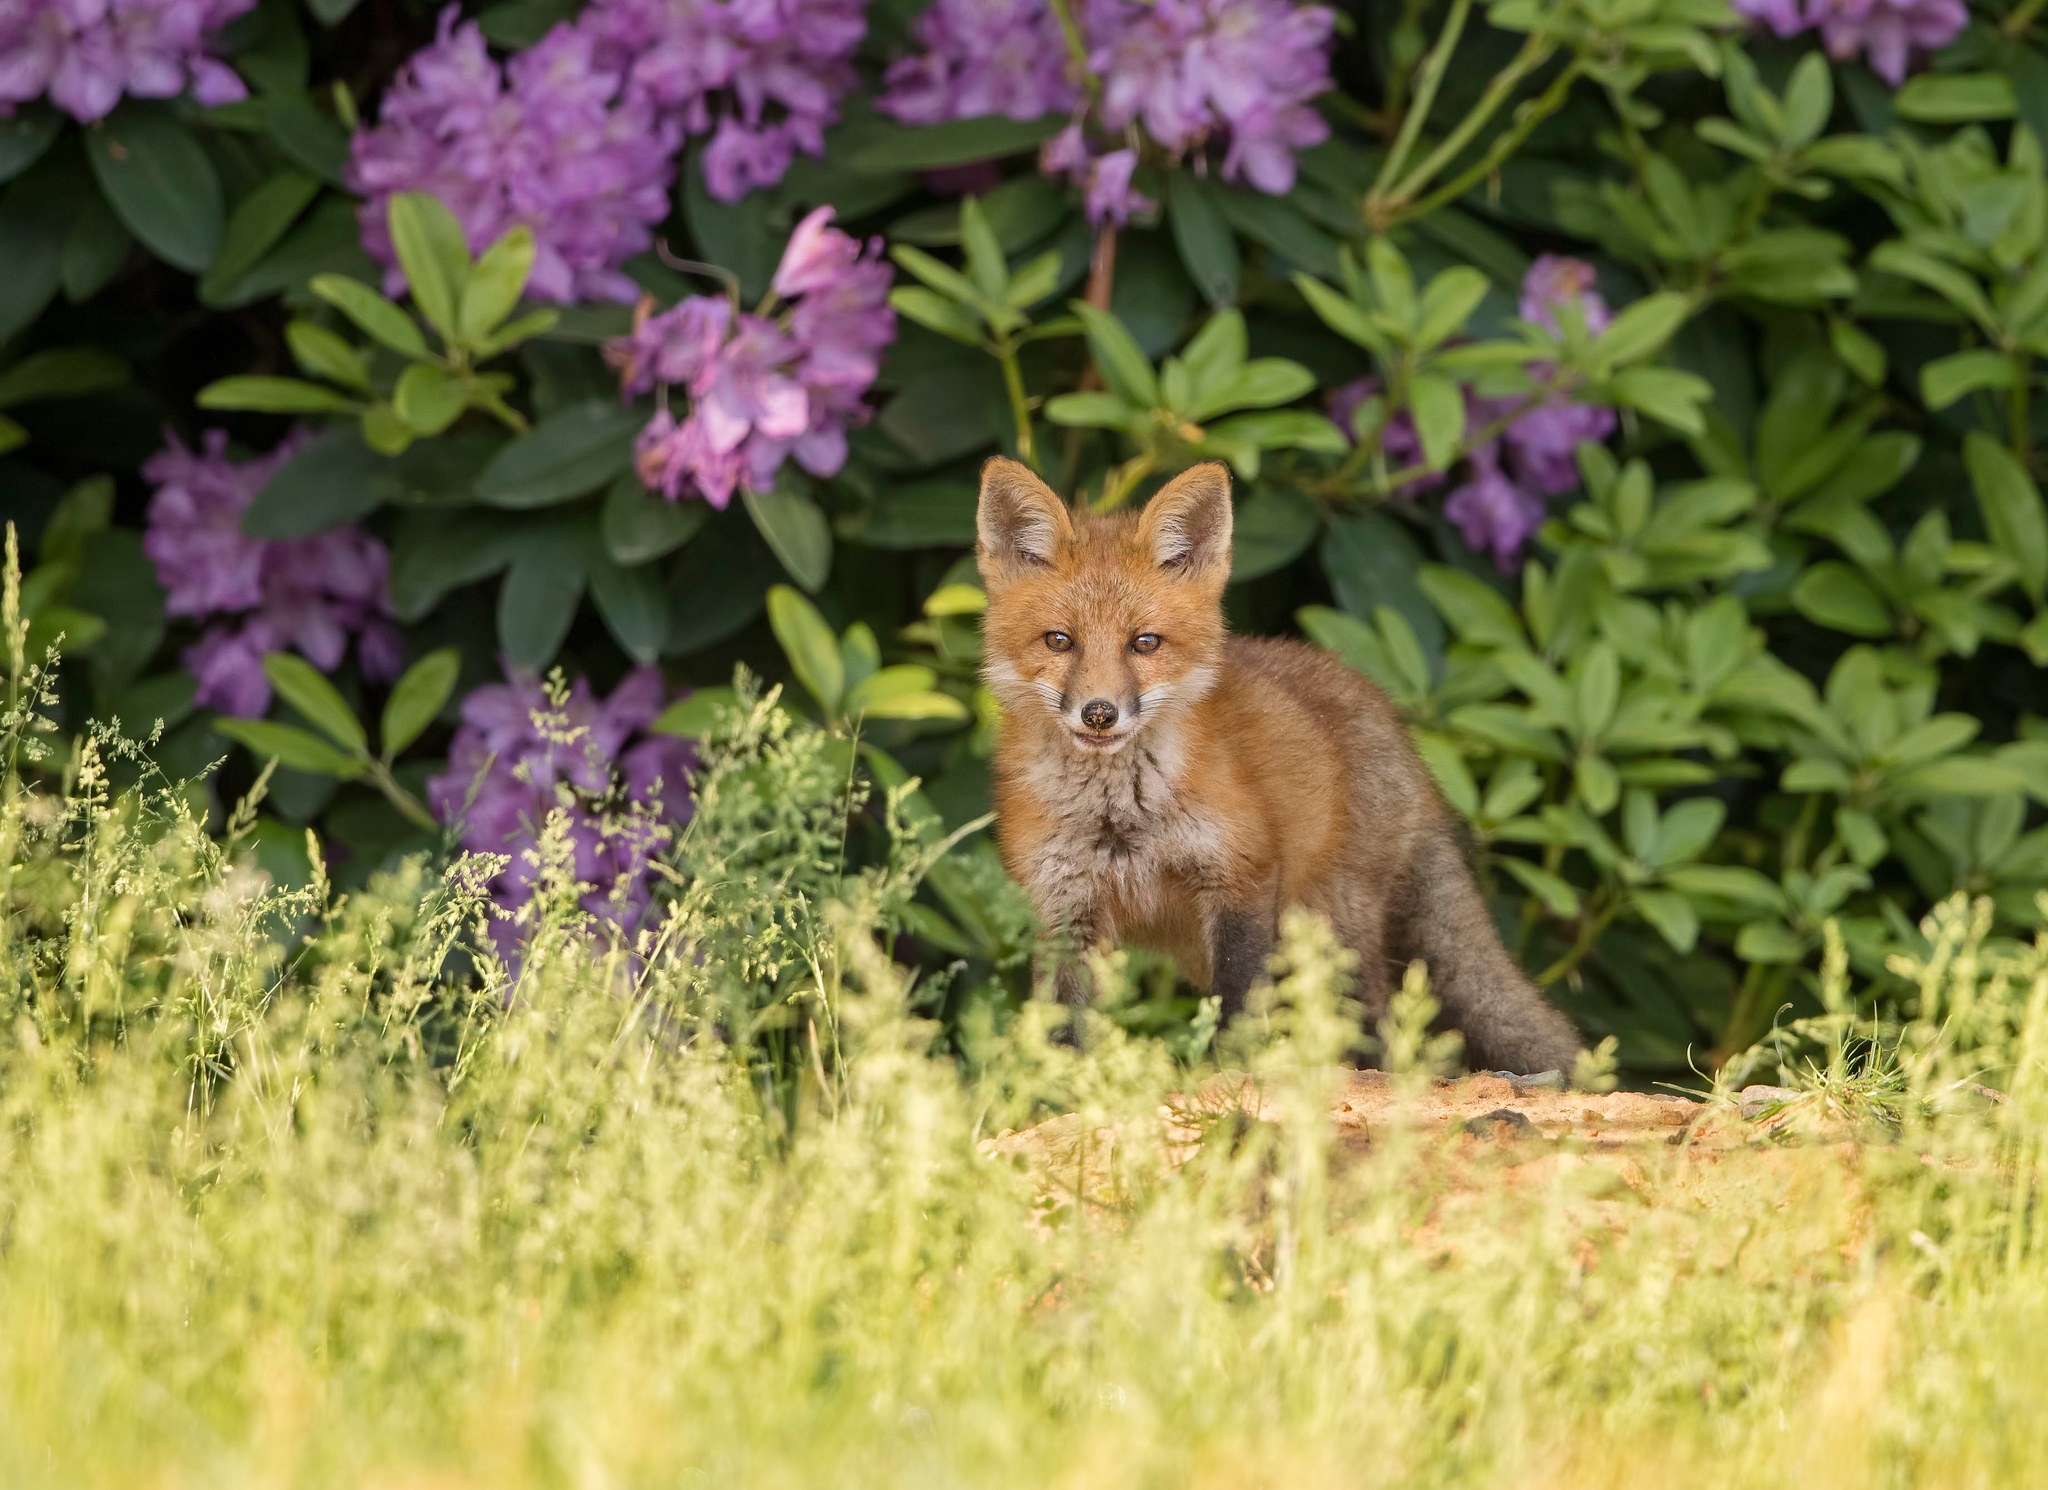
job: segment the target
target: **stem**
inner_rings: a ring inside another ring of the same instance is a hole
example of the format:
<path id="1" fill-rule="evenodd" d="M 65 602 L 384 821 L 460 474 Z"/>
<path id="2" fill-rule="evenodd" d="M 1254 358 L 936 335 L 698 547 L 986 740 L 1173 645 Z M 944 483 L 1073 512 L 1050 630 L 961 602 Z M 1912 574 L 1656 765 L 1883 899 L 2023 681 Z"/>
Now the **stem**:
<path id="1" fill-rule="evenodd" d="M 1085 292 L 1086 303 L 1106 312 L 1110 309 L 1117 254 L 1117 229 L 1112 225 L 1105 224 L 1098 232 L 1093 244 L 1089 276 Z"/>
<path id="2" fill-rule="evenodd" d="M 1073 15 L 1070 0 L 1049 0 L 1058 23 L 1076 79 L 1083 87 L 1092 101 L 1099 95 L 1100 83 L 1089 68 L 1086 43 Z"/>
<path id="3" fill-rule="evenodd" d="M 1570 949 L 1534 979 L 1539 987 L 1547 987 L 1573 971 L 1590 952 L 1600 936 L 1612 922 L 1618 910 L 1618 901 L 1595 914 L 1590 912 L 1581 919 L 1579 932 Z"/>
<path id="4" fill-rule="evenodd" d="M 2003 20 L 2002 29 L 2007 37 L 2019 39 L 2025 36 L 2048 0 L 2025 0 Z"/>
<path id="5" fill-rule="evenodd" d="M 1016 428 L 1018 456 L 1026 465 L 1037 468 L 1028 400 L 1015 348 L 1006 338 L 997 353 L 1002 370 L 1011 411 Z"/>
<path id="6" fill-rule="evenodd" d="M 420 801 L 398 781 L 386 763 L 372 760 L 366 773 L 369 782 L 413 825 L 427 831 L 439 833 L 443 826 Z"/>
<path id="7" fill-rule="evenodd" d="M 1141 453 L 1122 464 L 1109 478 L 1100 497 L 1091 505 L 1094 512 L 1101 513 L 1112 511 L 1126 500 L 1139 482 L 1154 469 L 1155 459 L 1151 453 Z"/>
<path id="8" fill-rule="evenodd" d="M 1496 137 L 1480 160 L 1418 202 L 1398 204 L 1386 215 L 1383 228 L 1427 215 L 1452 202 L 1497 171 L 1501 164 L 1524 144 L 1536 127 L 1562 107 L 1573 83 L 1580 77 L 1581 66 L 1576 60 L 1561 71 L 1543 93 L 1523 103 L 1516 112 L 1513 124 Z M 1425 179 L 1420 165 L 1412 176 L 1418 187 Z"/>
<path id="9" fill-rule="evenodd" d="M 1404 114 L 1400 131 L 1377 175 L 1368 196 L 1369 201 L 1381 198 L 1396 179 L 1415 143 L 1426 120 L 1470 12 L 1472 0 L 1454 0 L 1451 14 L 1435 45 L 1424 59 L 1413 101 Z"/>
<path id="10" fill-rule="evenodd" d="M 1548 60 L 1555 46 L 1548 38 L 1532 34 L 1509 64 L 1492 78 L 1476 106 L 1400 183 L 1393 194 L 1397 202 L 1412 199 L 1437 174 L 1457 158 L 1512 95 L 1528 75 Z"/>
<path id="11" fill-rule="evenodd" d="M 1782 997 L 1783 986 L 1796 964 L 1751 963 L 1717 1047 L 1709 1056 L 1716 1069 L 1754 1042 L 1769 1024 L 1768 1014 L 1759 1019 L 1760 1012 L 1774 1011 Z"/>

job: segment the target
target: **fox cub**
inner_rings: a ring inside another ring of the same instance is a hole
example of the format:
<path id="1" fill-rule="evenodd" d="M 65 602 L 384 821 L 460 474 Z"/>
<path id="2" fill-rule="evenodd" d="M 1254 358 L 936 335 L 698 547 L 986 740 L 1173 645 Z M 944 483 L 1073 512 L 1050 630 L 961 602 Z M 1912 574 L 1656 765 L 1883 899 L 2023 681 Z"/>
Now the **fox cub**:
<path id="1" fill-rule="evenodd" d="M 1374 684 L 1307 643 L 1227 636 L 1220 602 L 1231 567 L 1232 511 L 1227 468 L 1211 462 L 1170 481 L 1141 512 L 1096 517 L 1073 511 L 1024 465 L 998 457 L 984 466 L 978 513 L 978 564 L 990 599 L 984 625 L 985 679 L 1005 710 L 993 771 L 1003 857 L 1046 921 L 1083 947 L 1123 939 L 1167 952 L 1234 1017 L 1267 967 L 1283 908 L 1296 904 L 1324 914 L 1360 959 L 1361 1000 L 1376 1020 L 1410 959 L 1425 959 L 1446 1020 L 1464 1033 L 1469 1059 L 1479 1067 L 1571 1073 L 1581 1046 L 1569 1021 L 1540 997 L 1504 951 L 1462 854 L 1446 809 L 1392 705 Z M 1063 1001 L 1083 999 L 1082 975 L 1069 957 L 1057 982 Z"/>

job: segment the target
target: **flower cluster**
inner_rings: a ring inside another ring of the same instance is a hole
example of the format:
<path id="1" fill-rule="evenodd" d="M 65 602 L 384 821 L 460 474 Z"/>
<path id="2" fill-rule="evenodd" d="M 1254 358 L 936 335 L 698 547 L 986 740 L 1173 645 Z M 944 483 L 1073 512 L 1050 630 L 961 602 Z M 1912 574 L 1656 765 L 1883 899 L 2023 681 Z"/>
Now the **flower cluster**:
<path id="1" fill-rule="evenodd" d="M 455 212 L 472 251 L 480 251 L 515 225 L 526 225 L 535 235 L 536 257 L 527 293 L 558 303 L 591 298 L 627 301 L 639 292 L 618 266 L 652 245 L 654 228 L 666 217 L 681 126 L 659 117 L 650 99 L 626 87 L 622 70 L 599 65 L 597 42 L 569 24 L 557 25 L 542 41 L 499 67 L 475 23 L 460 23 L 453 6 L 442 13 L 436 42 L 415 55 L 384 97 L 377 125 L 354 136 L 349 184 L 366 198 L 360 217 L 365 248 L 387 267 L 387 288 L 395 294 L 403 285 L 387 230 L 388 200 L 396 192 L 430 192 Z"/>
<path id="2" fill-rule="evenodd" d="M 260 716 L 269 706 L 272 691 L 261 661 L 266 653 L 291 649 L 327 672 L 341 666 L 353 635 L 364 676 L 380 681 L 396 677 L 403 662 L 402 638 L 391 620 L 386 584 L 388 553 L 378 541 L 353 526 L 302 539 L 274 541 L 250 538 L 241 531 L 242 516 L 268 478 L 306 442 L 302 435 L 288 439 L 268 456 L 239 464 L 225 456 L 226 432 L 214 429 L 196 454 L 174 438 L 142 468 L 154 487 L 143 544 L 164 588 L 166 614 L 198 620 L 224 617 L 183 653 L 183 662 L 197 683 L 195 702 L 231 715 Z"/>
<path id="3" fill-rule="evenodd" d="M 211 107 L 247 96 L 241 78 L 206 51 L 208 34 L 254 7 L 255 0 L 0 0 L 0 117 L 14 106 L 47 95 L 53 105 L 86 124 L 108 115 L 124 94 L 147 98 L 174 98 L 189 89 L 200 102 Z"/>
<path id="4" fill-rule="evenodd" d="M 773 278 L 770 302 L 755 313 L 741 312 L 726 298 L 692 297 L 660 315 L 642 315 L 634 331 L 605 349 L 629 396 L 671 386 L 688 392 L 689 410 L 680 420 L 664 406 L 651 419 L 638 440 L 636 466 L 645 485 L 672 500 L 695 494 L 722 510 L 738 489 L 769 490 L 785 458 L 816 475 L 830 476 L 845 464 L 847 430 L 868 417 L 863 397 L 879 371 L 880 355 L 894 335 L 894 314 L 887 302 L 891 273 L 875 241 L 866 247 L 830 225 L 832 208 L 819 208 L 800 222 Z"/>
<path id="5" fill-rule="evenodd" d="M 1491 552 L 1502 571 L 1509 570 L 1544 518 L 1547 500 L 1571 491 L 1580 483 L 1575 454 L 1580 443 L 1607 439 L 1618 424 L 1610 408 L 1575 402 L 1563 393 L 1553 393 L 1531 408 L 1526 399 L 1485 397 L 1466 390 L 1467 430 L 1480 431 L 1504 424 L 1499 434 L 1478 444 L 1469 452 L 1465 480 L 1449 493 L 1443 509 L 1473 550 Z M 1590 264 L 1549 254 L 1538 257 L 1523 279 L 1519 309 L 1522 319 L 1559 334 L 1559 310 L 1573 305 L 1586 333 L 1597 335 L 1611 319 Z M 1404 411 L 1390 418 L 1380 434 L 1380 448 L 1396 467 L 1411 467 L 1422 459 L 1421 442 L 1410 415 Z M 1378 391 L 1377 379 L 1365 378 L 1332 390 L 1328 400 L 1332 419 L 1349 432 L 1359 406 Z M 1435 474 L 1416 478 L 1400 489 L 1405 496 L 1440 488 L 1447 478 Z M 1546 378 L 1552 369 L 1539 364 L 1529 371 Z"/>
<path id="6" fill-rule="evenodd" d="M 1335 16 L 1325 7 L 1275 0 L 1087 0 L 1079 22 L 1090 74 L 1100 89 L 1087 104 L 1065 65 L 1066 42 L 1047 0 L 939 0 L 921 17 L 916 34 L 924 53 L 894 64 L 878 107 L 907 123 L 936 123 L 994 112 L 1021 119 L 1076 109 L 1075 125 L 1049 145 L 1040 162 L 1046 174 L 1067 177 L 1083 188 L 1092 221 L 1118 223 L 1148 204 L 1130 188 L 1139 155 L 1125 140 L 1136 125 L 1175 162 L 1220 147 L 1220 175 L 1275 195 L 1293 187 L 1296 152 L 1325 140 L 1329 130 L 1309 101 L 1330 87 L 1329 56 Z M 1089 143 L 1089 128 L 1117 144 L 1101 150 Z"/>
<path id="7" fill-rule="evenodd" d="M 627 675 L 602 701 L 584 678 L 567 687 L 528 676 L 478 688 L 464 699 L 446 771 L 428 781 L 427 800 L 440 820 L 459 829 L 461 845 L 473 852 L 508 855 L 509 862 L 491 884 L 495 901 L 509 914 L 492 928 L 501 950 L 511 956 L 523 936 L 513 914 L 530 900 L 544 871 L 541 838 L 551 812 L 561 810 L 571 873 L 584 891 L 584 909 L 620 927 L 635 926 L 651 899 L 651 863 L 691 814 L 688 774 L 694 762 L 689 747 L 677 737 L 644 733 L 668 699 L 660 672 L 645 666 Z"/>
<path id="8" fill-rule="evenodd" d="M 877 106 L 905 124 L 930 125 L 993 114 L 1024 122 L 1073 109 L 1081 97 L 1069 75 L 1067 50 L 1056 18 L 1046 0 L 937 0 L 919 18 L 914 33 L 924 51 L 893 63 L 885 77 L 886 92 Z"/>
<path id="9" fill-rule="evenodd" d="M 780 181 L 798 150 L 821 155 L 825 129 L 837 120 L 839 98 L 855 80 L 851 59 L 866 30 L 866 0 L 596 0 L 576 23 L 594 40 L 604 65 L 625 75 L 629 95 L 653 108 L 660 120 L 690 136 L 711 134 L 701 161 L 711 195 L 727 202 Z"/>
<path id="10" fill-rule="evenodd" d="M 1964 0 L 1803 0 L 1735 0 L 1735 9 L 1785 38 L 1818 28 L 1830 56 L 1844 61 L 1861 52 L 1871 70 L 1895 88 L 1903 83 L 1912 57 L 1939 51 L 1954 41 L 1968 23 L 1969 12 Z"/>

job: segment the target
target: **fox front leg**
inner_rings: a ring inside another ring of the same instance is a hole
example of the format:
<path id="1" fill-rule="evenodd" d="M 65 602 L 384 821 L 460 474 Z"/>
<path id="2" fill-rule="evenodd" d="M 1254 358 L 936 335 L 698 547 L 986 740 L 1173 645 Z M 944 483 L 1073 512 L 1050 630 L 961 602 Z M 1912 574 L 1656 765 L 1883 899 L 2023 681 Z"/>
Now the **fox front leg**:
<path id="1" fill-rule="evenodd" d="M 1275 927 L 1269 911 L 1228 905 L 1212 914 L 1209 935 L 1211 972 L 1210 992 L 1219 999 L 1219 1024 L 1225 1028 L 1244 1010 L 1250 988 L 1265 974 L 1276 943 Z"/>

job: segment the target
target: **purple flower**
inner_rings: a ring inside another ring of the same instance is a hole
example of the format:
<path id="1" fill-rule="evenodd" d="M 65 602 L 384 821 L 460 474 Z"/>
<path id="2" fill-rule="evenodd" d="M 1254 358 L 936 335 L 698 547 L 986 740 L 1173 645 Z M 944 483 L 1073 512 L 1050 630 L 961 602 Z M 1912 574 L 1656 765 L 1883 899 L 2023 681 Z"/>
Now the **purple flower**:
<path id="1" fill-rule="evenodd" d="M 1272 0 L 1087 0 L 1079 18 L 1091 74 L 1101 82 L 1099 104 L 1090 106 L 1068 71 L 1066 42 L 1047 0 L 938 0 L 920 19 L 915 35 L 926 50 L 891 66 L 878 108 L 907 123 L 933 124 L 992 113 L 1024 119 L 1077 110 L 1073 125 L 1042 152 L 1041 169 L 1083 187 L 1091 220 L 1118 224 L 1148 203 L 1129 190 L 1139 147 L 1129 138 L 1138 125 L 1165 156 L 1207 170 L 1213 150 L 1221 176 L 1276 195 L 1292 189 L 1296 152 L 1326 140 L 1329 130 L 1309 101 L 1330 87 L 1329 56 L 1335 16 L 1328 8 Z"/>
<path id="2" fill-rule="evenodd" d="M 1274 195 L 1291 190 L 1295 175 L 1294 152 L 1324 141 L 1329 129 L 1308 101 L 1331 86 L 1328 62 L 1335 17 L 1329 9 L 1282 0 L 1153 0 L 1146 4 L 1100 0 L 1090 9 L 1091 68 L 1102 78 L 1101 123 L 1113 135 L 1140 121 L 1151 138 L 1178 160 L 1220 134 L 1226 142 L 1221 174 Z"/>
<path id="3" fill-rule="evenodd" d="M 1507 428 L 1504 439 L 1518 482 L 1542 496 L 1557 496 L 1576 488 L 1580 480 L 1575 455 L 1579 443 L 1606 440 L 1618 425 L 1612 408 L 1572 402 L 1568 393 L 1554 393 Z M 1597 336 L 1611 323 L 1611 314 L 1597 287 L 1597 276 L 1590 263 L 1546 253 L 1535 259 L 1522 282 L 1519 315 L 1556 335 L 1563 335 L 1557 311 L 1565 305 L 1575 306 L 1586 333 Z M 1534 376 L 1547 379 L 1555 374 L 1554 366 L 1538 363 L 1529 369 Z"/>
<path id="4" fill-rule="evenodd" d="M 1818 28 L 1831 56 L 1842 61 L 1862 52 L 1870 69 L 1895 88 L 1902 85 L 1912 58 L 1941 50 L 1953 42 L 1969 22 L 1965 0 L 1803 0 L 1774 0 L 1733 0 L 1737 11 L 1785 38 Z"/>
<path id="5" fill-rule="evenodd" d="M 993 114 L 1025 121 L 1072 109 L 1080 97 L 1067 71 L 1067 50 L 1055 16 L 1044 0 L 937 0 L 919 17 L 914 33 L 925 52 L 892 64 L 885 77 L 887 92 L 875 102 L 878 109 L 907 124 L 928 125 Z"/>
<path id="6" fill-rule="evenodd" d="M 1541 499 L 1524 492 L 1498 468 L 1498 446 L 1489 444 L 1472 453 L 1466 481 L 1451 492 L 1445 503 L 1444 514 L 1458 526 L 1467 545 L 1476 551 L 1491 551 L 1500 570 L 1509 573 L 1524 544 L 1540 525 L 1545 511 Z"/>
<path id="7" fill-rule="evenodd" d="M 155 485 L 143 545 L 166 592 L 167 614 L 198 619 L 226 616 L 182 655 L 197 683 L 196 702 L 228 714 L 254 717 L 267 711 L 272 690 L 261 663 L 265 653 L 290 649 L 329 672 L 341 666 L 353 637 L 363 675 L 378 682 L 396 677 L 403 666 L 402 640 L 391 621 L 387 589 L 388 555 L 382 544 L 353 525 L 302 539 L 276 541 L 247 538 L 240 529 L 242 515 L 271 475 L 311 438 L 295 432 L 267 456 L 239 464 L 226 458 L 226 432 L 212 429 L 196 454 L 174 439 L 142 468 L 145 478 Z"/>
<path id="8" fill-rule="evenodd" d="M 536 299 L 564 302 L 588 298 L 631 300 L 639 291 L 617 266 L 653 244 L 653 228 L 666 217 L 680 127 L 657 116 L 649 100 L 624 88 L 622 73 L 599 66 L 594 39 L 565 23 L 500 69 L 475 23 L 460 24 L 453 6 L 442 12 L 436 42 L 413 56 L 384 98 L 376 127 L 356 133 L 348 182 L 367 198 L 361 212 L 364 246 L 387 267 L 386 289 L 394 294 L 404 287 L 386 227 L 389 197 L 400 192 L 429 192 L 453 210 L 474 253 L 522 223 L 536 235 L 536 259 L 527 290 Z"/>
<path id="9" fill-rule="evenodd" d="M 632 333 L 609 344 L 605 355 L 622 373 L 622 390 L 628 397 L 662 385 L 684 390 L 691 404 L 685 418 L 659 408 L 637 439 L 635 464 L 643 484 L 673 500 L 694 494 L 723 510 L 736 490 L 767 491 L 786 458 L 819 476 L 835 474 L 846 461 L 846 430 L 867 418 L 865 395 L 879 371 L 881 351 L 894 336 L 894 316 L 887 303 L 892 271 L 879 258 L 879 241 L 863 246 L 831 225 L 832 208 L 815 209 L 794 231 L 773 280 L 773 294 L 788 304 L 780 315 L 736 312 L 723 298 L 694 297 L 659 315 L 641 317 Z"/>
<path id="10" fill-rule="evenodd" d="M 201 104 L 212 106 L 244 98 L 247 92 L 238 75 L 206 52 L 209 34 L 254 7 L 254 0 L 0 0 L 0 117 L 14 106 L 46 95 L 54 105 L 86 124 L 106 116 L 124 95 L 167 99 L 190 91 Z"/>
<path id="11" fill-rule="evenodd" d="M 1802 0 L 1733 0 L 1734 9 L 1740 14 L 1767 25 L 1780 38 L 1789 38 L 1805 30 L 1810 25 L 1802 11 Z"/>
<path id="12" fill-rule="evenodd" d="M 1964 0 L 1808 0 L 1808 22 L 1818 26 L 1829 54 L 1840 61 L 1862 51 L 1871 70 L 1895 88 L 1903 84 L 1911 55 L 1941 50 L 1955 40 L 1969 21 Z"/>
<path id="13" fill-rule="evenodd" d="M 866 32 L 865 0 L 596 0 L 575 23 L 596 45 L 599 58 L 625 78 L 629 97 L 649 108 L 664 125 L 688 135 L 713 135 L 704 155 L 705 181 L 713 197 L 728 201 L 781 180 L 796 153 L 822 154 L 824 130 L 838 119 L 838 100 L 855 79 L 850 58 Z"/>
<path id="14" fill-rule="evenodd" d="M 1617 428 L 1617 417 L 1611 408 L 1572 402 L 1563 394 L 1554 395 L 1510 425 L 1503 437 L 1518 482 L 1542 496 L 1560 496 L 1581 484 L 1575 453 L 1580 443 L 1605 441 Z"/>
<path id="15" fill-rule="evenodd" d="M 632 929 L 651 902 L 651 862 L 692 814 L 688 775 L 695 761 L 688 745 L 676 737 L 643 733 L 668 701 L 660 672 L 645 666 L 632 672 L 602 701 L 581 677 L 565 690 L 549 688 L 531 675 L 513 673 L 506 684 L 480 686 L 464 700 L 446 771 L 427 782 L 427 802 L 441 820 L 459 829 L 460 842 L 468 851 L 509 854 L 511 863 L 491 882 L 495 900 L 510 913 L 531 899 L 541 868 L 535 853 L 549 814 L 558 808 L 565 812 L 573 867 L 585 909 L 615 926 Z M 521 933 L 509 918 L 493 925 L 493 935 L 506 955 L 515 954 Z"/>
<path id="16" fill-rule="evenodd" d="M 1590 264 L 1577 259 L 1547 253 L 1537 257 L 1526 272 L 1521 287 L 1519 313 L 1524 320 L 1540 325 L 1554 335 L 1563 335 L 1556 311 L 1559 306 L 1575 303 L 1587 334 L 1596 336 L 1607 328 L 1612 318 L 1598 287 L 1597 274 Z"/>

